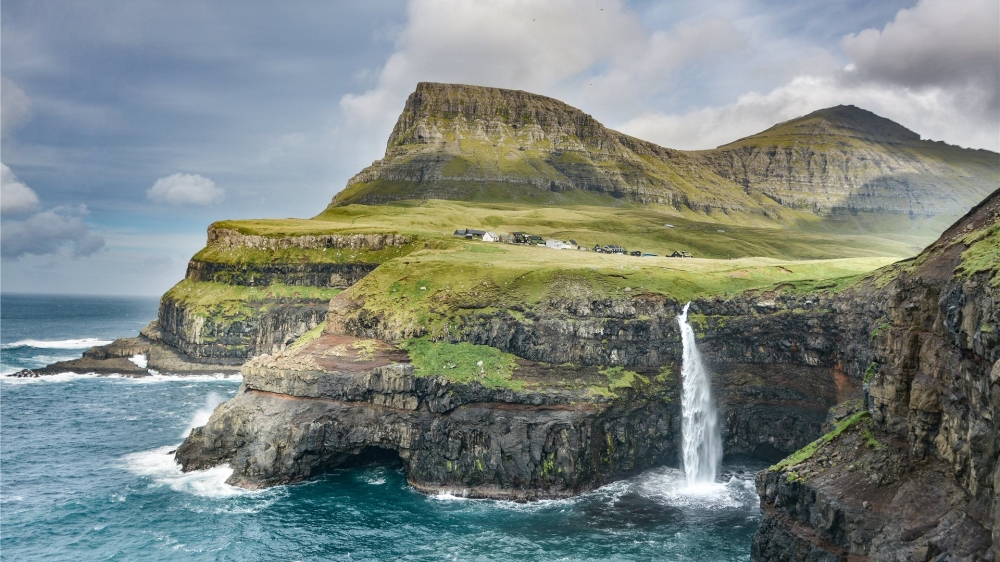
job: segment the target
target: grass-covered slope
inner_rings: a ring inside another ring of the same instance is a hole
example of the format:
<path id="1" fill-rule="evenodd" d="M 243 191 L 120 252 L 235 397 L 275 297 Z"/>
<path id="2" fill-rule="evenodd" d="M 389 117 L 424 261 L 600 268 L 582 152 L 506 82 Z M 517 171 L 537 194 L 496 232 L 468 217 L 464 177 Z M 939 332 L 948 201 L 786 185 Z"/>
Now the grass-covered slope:
<path id="1" fill-rule="evenodd" d="M 903 257 L 915 254 L 923 246 L 924 238 L 914 235 L 839 234 L 804 228 L 777 228 L 767 221 L 739 220 L 735 217 L 720 217 L 720 221 L 706 220 L 705 216 L 693 212 L 685 216 L 668 215 L 645 208 L 613 208 L 594 206 L 575 206 L 561 207 L 524 204 L 486 204 L 436 200 L 432 201 L 403 201 L 382 205 L 353 205 L 329 208 L 311 221 L 228 221 L 250 232 L 297 235 L 321 232 L 344 232 L 346 228 L 359 232 L 400 233 L 419 237 L 425 244 L 433 240 L 451 241 L 454 230 L 467 228 L 496 231 L 500 233 L 527 232 L 547 238 L 571 239 L 590 249 L 596 244 L 617 244 L 629 249 L 665 255 L 675 251 L 691 251 L 695 257 L 724 259 L 751 256 L 790 259 L 814 259 L 875 256 Z"/>
<path id="2" fill-rule="evenodd" d="M 682 215 L 695 214 L 713 221 L 780 224 L 829 223 L 828 228 L 863 228 L 883 232 L 918 231 L 927 242 L 1000 183 L 1000 154 L 920 140 L 918 135 L 893 122 L 849 105 L 822 110 L 713 150 L 688 152 L 669 149 L 607 129 L 592 117 L 557 100 L 520 91 L 460 85 L 420 83 L 408 100 L 387 145 L 386 156 L 354 177 L 330 205 L 377 204 L 401 200 L 446 199 L 485 203 L 517 203 L 550 206 L 585 205 L 640 207 Z"/>
<path id="3" fill-rule="evenodd" d="M 767 130 L 701 154 L 716 172 L 742 186 L 749 192 L 763 195 L 791 208 L 811 211 L 826 216 L 835 223 L 846 222 L 853 227 L 851 219 L 859 214 L 876 214 L 866 217 L 867 225 L 885 231 L 898 230 L 900 224 L 891 216 L 925 219 L 938 216 L 938 232 L 992 192 L 1000 181 L 1000 155 L 986 150 L 971 150 L 939 142 L 921 140 L 919 135 L 894 122 L 854 106 L 836 106 L 779 124 Z M 889 224 L 878 225 L 889 215 Z"/>

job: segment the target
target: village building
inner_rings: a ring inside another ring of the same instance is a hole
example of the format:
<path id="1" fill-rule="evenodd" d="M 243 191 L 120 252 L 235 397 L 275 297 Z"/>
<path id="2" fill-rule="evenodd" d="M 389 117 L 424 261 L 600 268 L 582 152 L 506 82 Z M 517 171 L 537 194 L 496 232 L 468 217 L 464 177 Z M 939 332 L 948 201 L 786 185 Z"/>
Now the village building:
<path id="1" fill-rule="evenodd" d="M 498 242 L 502 239 L 498 234 L 490 231 L 486 231 L 482 237 L 483 242 Z"/>
<path id="2" fill-rule="evenodd" d="M 467 239 L 482 239 L 486 232 L 486 231 L 470 229 L 458 229 L 453 234 L 454 236 L 463 237 Z"/>
<path id="3" fill-rule="evenodd" d="M 576 249 L 576 245 L 571 245 L 563 241 L 554 239 L 548 239 L 545 243 L 545 247 L 556 249 Z"/>

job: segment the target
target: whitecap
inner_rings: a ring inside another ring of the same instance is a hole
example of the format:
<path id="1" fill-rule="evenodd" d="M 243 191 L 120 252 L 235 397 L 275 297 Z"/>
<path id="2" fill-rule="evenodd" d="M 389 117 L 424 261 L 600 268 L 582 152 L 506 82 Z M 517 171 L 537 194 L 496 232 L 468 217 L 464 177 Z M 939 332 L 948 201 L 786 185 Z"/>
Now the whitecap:
<path id="1" fill-rule="evenodd" d="M 216 373 L 199 375 L 162 375 L 158 373 L 140 376 L 116 373 L 108 374 L 66 372 L 35 377 L 15 377 L 10 375 L 22 371 L 18 369 L 4 372 L 0 378 L 4 383 L 13 384 L 51 383 L 70 382 L 85 379 L 109 379 L 121 382 L 144 384 L 172 382 L 228 382 L 241 383 L 243 379 L 241 374 Z"/>
<path id="2" fill-rule="evenodd" d="M 468 489 L 463 489 L 457 493 L 460 495 L 455 495 L 452 490 L 444 490 L 440 491 L 436 494 L 430 495 L 429 497 L 435 500 L 442 501 L 466 501 L 470 498 L 467 497 L 468 493 Z"/>
<path id="3" fill-rule="evenodd" d="M 5 384 L 25 384 L 48 383 L 60 383 L 71 382 L 80 380 L 97 378 L 99 376 L 94 373 L 85 373 L 83 374 L 71 372 L 65 372 L 56 374 L 34 377 L 15 377 L 10 374 L 6 374 L 0 378 Z"/>
<path id="4" fill-rule="evenodd" d="M 148 364 L 147 358 L 145 354 L 140 353 L 132 356 L 128 359 L 138 367 L 142 369 L 146 369 Z"/>
<path id="5" fill-rule="evenodd" d="M 214 382 L 218 381 L 242 383 L 243 378 L 241 373 L 229 374 L 220 372 L 194 375 L 161 374 L 150 369 L 149 376 L 137 377 L 131 377 L 130 380 L 134 382 L 143 384 L 169 382 Z"/>
<path id="6" fill-rule="evenodd" d="M 78 339 L 54 340 L 43 340 L 27 339 L 0 345 L 0 349 L 32 348 L 45 349 L 85 349 L 95 346 L 111 344 L 112 340 L 104 340 L 96 338 L 80 338 Z"/>
<path id="7" fill-rule="evenodd" d="M 174 444 L 146 451 L 129 454 L 122 459 L 130 472 L 137 475 L 151 478 L 156 486 L 166 486 L 177 492 L 212 498 L 221 498 L 259 493 L 259 491 L 251 491 L 229 485 L 224 482 L 232 475 L 233 469 L 227 465 L 220 466 L 205 470 L 182 472 L 180 464 L 175 461 L 173 451 L 177 448 Z"/>

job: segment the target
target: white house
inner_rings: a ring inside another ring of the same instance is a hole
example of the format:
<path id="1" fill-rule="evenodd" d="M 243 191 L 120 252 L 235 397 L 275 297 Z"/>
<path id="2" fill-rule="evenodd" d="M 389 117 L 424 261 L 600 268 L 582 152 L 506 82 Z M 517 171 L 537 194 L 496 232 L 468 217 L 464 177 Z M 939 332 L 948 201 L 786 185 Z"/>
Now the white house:
<path id="1" fill-rule="evenodd" d="M 488 231 L 483 234 L 482 240 L 485 242 L 500 242 L 501 238 L 496 232 Z"/>
<path id="2" fill-rule="evenodd" d="M 545 247 L 556 249 L 575 249 L 575 246 L 568 244 L 564 241 L 553 239 L 548 239 L 545 243 Z"/>

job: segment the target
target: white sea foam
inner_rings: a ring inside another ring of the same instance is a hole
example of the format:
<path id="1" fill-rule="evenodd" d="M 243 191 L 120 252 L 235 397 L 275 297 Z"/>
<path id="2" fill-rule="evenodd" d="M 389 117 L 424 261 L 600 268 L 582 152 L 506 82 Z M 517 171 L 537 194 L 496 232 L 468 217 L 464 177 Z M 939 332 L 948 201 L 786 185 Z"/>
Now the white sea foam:
<path id="1" fill-rule="evenodd" d="M 140 353 L 132 356 L 128 359 L 138 367 L 142 369 L 147 369 L 147 358 L 145 354 Z"/>
<path id="2" fill-rule="evenodd" d="M 223 381 L 239 383 L 243 380 L 242 374 L 238 373 L 234 374 L 216 373 L 197 375 L 185 375 L 163 374 L 150 370 L 148 376 L 133 378 L 129 380 L 142 384 L 168 382 L 202 382 Z"/>
<path id="3" fill-rule="evenodd" d="M 12 373 L 6 373 L 0 379 L 6 384 L 27 384 L 50 383 L 62 383 L 75 381 L 85 379 L 97 378 L 98 375 L 91 373 L 82 374 L 71 372 L 60 373 L 36 377 L 14 377 L 9 375 Z M 13 372 L 19 372 L 20 370 Z"/>
<path id="4" fill-rule="evenodd" d="M 185 439 L 191 432 L 195 428 L 204 426 L 208 421 L 211 415 L 215 410 L 217 406 L 227 399 L 214 392 L 210 392 L 206 398 L 204 406 L 196 411 L 191 420 L 188 426 L 180 436 Z"/>
<path id="5" fill-rule="evenodd" d="M 141 384 L 151 384 L 169 382 L 211 382 L 222 381 L 238 383 L 242 382 L 242 374 L 232 374 L 218 373 L 199 375 L 162 375 L 157 373 L 146 376 L 138 377 L 120 374 L 104 374 L 67 372 L 36 377 L 15 377 L 9 376 L 21 370 L 5 370 L 0 378 L 5 384 L 61 383 L 87 379 L 108 379 L 120 382 L 127 382 Z"/>
<path id="6" fill-rule="evenodd" d="M 442 501 L 466 501 L 469 499 L 467 496 L 468 491 L 464 489 L 457 491 L 459 495 L 455 495 L 454 490 L 440 491 L 436 494 L 430 495 L 429 497 L 435 500 Z"/>
<path id="7" fill-rule="evenodd" d="M 758 500 L 753 481 L 732 477 L 727 483 L 707 482 L 689 483 L 684 472 L 670 467 L 644 473 L 636 482 L 636 491 L 643 496 L 674 507 L 716 510 L 725 509 L 735 509 L 755 506 Z"/>
<path id="8" fill-rule="evenodd" d="M 41 340 L 27 339 L 0 345 L 0 349 L 32 348 L 45 349 L 84 349 L 96 346 L 113 343 L 109 340 L 103 340 L 95 338 L 82 338 L 78 339 L 54 340 Z"/>
<path id="9" fill-rule="evenodd" d="M 166 446 L 150 450 L 126 455 L 123 459 L 127 469 L 134 474 L 151 478 L 156 486 L 167 486 L 175 491 L 210 498 L 222 498 L 240 495 L 259 493 L 228 485 L 224 482 L 230 477 L 233 471 L 230 467 L 225 465 L 205 470 L 183 473 L 172 452 L 177 446 Z"/>

